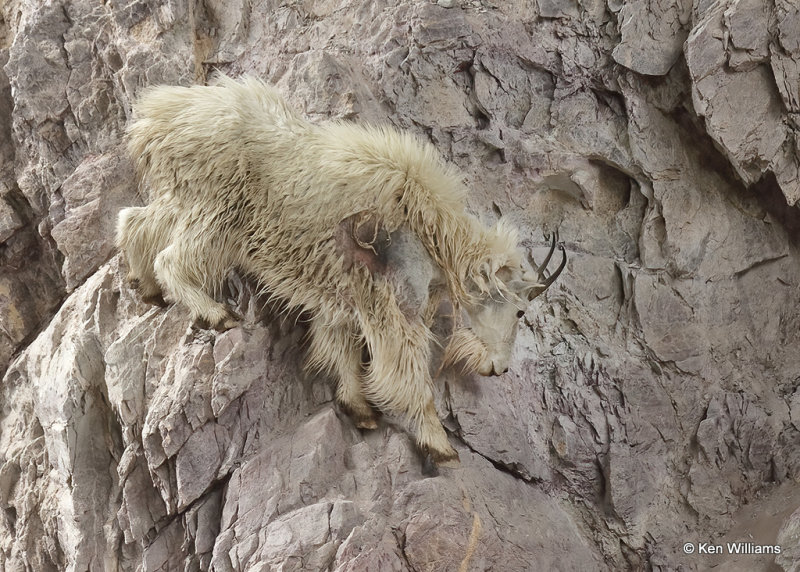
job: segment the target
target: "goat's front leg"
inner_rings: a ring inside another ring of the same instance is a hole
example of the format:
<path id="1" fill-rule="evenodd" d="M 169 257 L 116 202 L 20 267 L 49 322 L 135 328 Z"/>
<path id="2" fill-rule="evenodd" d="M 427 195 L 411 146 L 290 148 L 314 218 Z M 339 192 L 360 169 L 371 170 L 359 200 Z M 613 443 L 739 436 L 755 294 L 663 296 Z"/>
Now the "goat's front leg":
<path id="1" fill-rule="evenodd" d="M 418 446 L 438 464 L 457 464 L 459 455 L 451 445 L 435 410 L 429 364 L 431 333 L 421 318 L 408 319 L 402 312 L 388 282 L 379 280 L 373 284 L 368 300 L 364 300 L 360 314 L 362 329 L 372 358 L 364 382 L 364 389 L 368 398 L 379 407 L 404 415 L 414 426 Z"/>
<path id="2" fill-rule="evenodd" d="M 118 247 L 124 252 L 128 267 L 127 281 L 131 287 L 137 289 L 145 302 L 165 306 L 161 289 L 156 280 L 154 272 L 154 261 L 156 254 L 166 246 L 166 238 L 172 230 L 173 221 L 170 217 L 161 215 L 149 207 L 129 207 L 120 211 L 118 219 L 116 243 Z"/>
<path id="3" fill-rule="evenodd" d="M 358 332 L 359 328 L 355 321 L 342 321 L 338 322 L 326 321 L 324 314 L 312 320 L 310 328 L 310 340 L 309 355 L 305 366 L 310 370 L 327 371 L 338 377 L 336 397 L 339 404 L 352 418 L 358 428 L 373 429 L 377 428 L 377 421 L 375 412 L 363 395 L 361 378 L 363 373 L 362 358 L 363 340 Z"/>
<path id="4" fill-rule="evenodd" d="M 193 240 L 183 234 L 175 242 L 164 249 L 156 256 L 154 264 L 155 273 L 159 283 L 170 298 L 185 305 L 190 311 L 193 320 L 197 324 L 223 330 L 230 329 L 238 324 L 237 319 L 230 310 L 209 295 L 208 290 L 217 290 L 223 278 L 222 269 L 229 266 L 218 252 L 213 250 L 198 237 Z"/>

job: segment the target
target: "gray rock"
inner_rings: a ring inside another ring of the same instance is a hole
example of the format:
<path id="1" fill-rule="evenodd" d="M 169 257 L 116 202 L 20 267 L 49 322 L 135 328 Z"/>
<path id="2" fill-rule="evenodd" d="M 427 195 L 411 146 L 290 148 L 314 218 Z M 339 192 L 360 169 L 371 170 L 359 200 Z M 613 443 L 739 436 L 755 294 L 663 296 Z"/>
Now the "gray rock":
<path id="1" fill-rule="evenodd" d="M 688 34 L 687 27 L 691 3 L 684 0 L 659 1 L 655 0 L 637 0 L 623 3 L 617 15 L 621 40 L 612 53 L 614 61 L 638 73 L 654 76 L 665 75 L 680 57 L 683 44 Z"/>
<path id="2" fill-rule="evenodd" d="M 545 18 L 558 18 L 577 17 L 579 12 L 577 0 L 537 0 L 540 15 Z"/>
<path id="3" fill-rule="evenodd" d="M 68 291 L 72 290 L 111 256 L 114 248 L 113 239 L 116 226 L 115 215 L 133 193 L 131 186 L 134 180 L 134 173 L 129 162 L 121 156 L 121 151 L 85 159 L 61 185 L 60 192 L 64 202 L 64 218 L 53 226 L 51 234 L 59 250 L 65 256 L 62 271 Z"/>
<path id="4" fill-rule="evenodd" d="M 13 235 L 15 231 L 22 227 L 23 223 L 18 215 L 15 211 L 5 199 L 0 199 L 0 243 L 5 242 Z"/>
<path id="5" fill-rule="evenodd" d="M 719 1 L 698 14 L 698 18 L 686 44 L 686 56 L 691 77 L 694 108 L 705 119 L 707 132 L 721 148 L 740 177 L 748 184 L 753 183 L 769 172 L 774 173 L 789 204 L 794 204 L 800 197 L 800 181 L 797 176 L 800 160 L 795 141 L 796 125 L 791 125 L 790 114 L 795 113 L 794 90 L 800 76 L 793 47 L 796 42 L 797 27 L 791 29 L 791 22 L 797 19 L 797 8 L 783 2 L 778 3 L 780 10 L 767 11 L 759 1 Z M 776 37 L 770 37 L 770 29 L 776 29 Z"/>

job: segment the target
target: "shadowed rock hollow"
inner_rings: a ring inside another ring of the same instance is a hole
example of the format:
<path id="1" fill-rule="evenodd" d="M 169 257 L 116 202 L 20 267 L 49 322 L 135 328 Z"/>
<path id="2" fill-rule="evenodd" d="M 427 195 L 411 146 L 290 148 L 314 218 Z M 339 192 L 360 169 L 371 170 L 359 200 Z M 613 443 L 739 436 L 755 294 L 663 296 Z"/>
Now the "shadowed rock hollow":
<path id="1" fill-rule="evenodd" d="M 800 10 L 791 0 L 587 0 L 390 2 L 276 1 L 8 1 L 0 6 L 0 385 L 0 564 L 3 570 L 561 570 L 654 569 L 798 570 L 800 558 L 800 250 L 800 138 Z M 116 213 L 123 206 L 143 204 L 121 141 L 133 100 L 145 85 L 203 83 L 215 67 L 232 76 L 247 72 L 269 80 L 313 121 L 334 117 L 397 125 L 429 139 L 468 179 L 471 209 L 489 223 L 501 215 L 515 223 L 538 259 L 547 250 L 541 232 L 558 228 L 571 258 L 559 281 L 527 310 L 509 373 L 497 378 L 466 378 L 447 371 L 436 379 L 437 404 L 463 465 L 426 476 L 411 437 L 387 418 L 376 431 L 361 432 L 333 405 L 331 381 L 301 371 L 304 325 L 264 311 L 250 284 L 232 276 L 227 297 L 247 320 L 224 334 L 191 331 L 183 308 L 150 308 L 123 284 L 124 269 L 112 245 Z M 779 555 L 684 554 L 684 542 L 779 544 Z"/>

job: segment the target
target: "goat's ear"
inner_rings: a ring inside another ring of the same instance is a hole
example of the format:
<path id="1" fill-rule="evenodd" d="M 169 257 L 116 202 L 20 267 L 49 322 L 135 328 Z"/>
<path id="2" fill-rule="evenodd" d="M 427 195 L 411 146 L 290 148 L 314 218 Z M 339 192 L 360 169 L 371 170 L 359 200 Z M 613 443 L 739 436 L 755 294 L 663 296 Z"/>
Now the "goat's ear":
<path id="1" fill-rule="evenodd" d="M 504 284 L 508 285 L 512 280 L 514 275 L 514 271 L 508 265 L 503 265 L 494 273 Z"/>

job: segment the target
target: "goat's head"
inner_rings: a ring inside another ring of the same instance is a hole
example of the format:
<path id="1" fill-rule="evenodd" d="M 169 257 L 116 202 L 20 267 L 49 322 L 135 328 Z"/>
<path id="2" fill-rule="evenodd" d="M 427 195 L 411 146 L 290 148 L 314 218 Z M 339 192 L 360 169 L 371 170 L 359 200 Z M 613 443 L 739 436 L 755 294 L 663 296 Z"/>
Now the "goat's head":
<path id="1" fill-rule="evenodd" d="M 558 242 L 556 232 L 551 239 L 550 250 L 542 264 L 538 265 L 530 258 L 535 271 L 525 270 L 520 261 L 510 261 L 493 271 L 496 279 L 487 280 L 488 290 L 473 303 L 465 304 L 464 310 L 469 323 L 456 329 L 449 342 L 445 355 L 445 364 L 462 363 L 465 370 L 473 370 L 484 376 L 504 374 L 508 369 L 520 319 L 524 314 L 529 302 L 542 293 L 555 281 L 565 266 L 567 259 L 563 245 Z M 556 270 L 549 274 L 546 269 L 557 246 L 562 252 L 562 261 Z"/>

